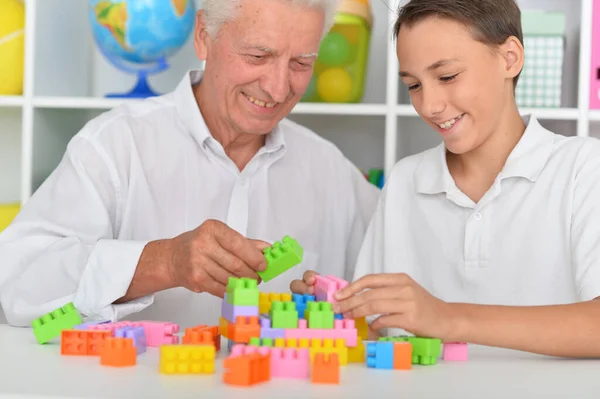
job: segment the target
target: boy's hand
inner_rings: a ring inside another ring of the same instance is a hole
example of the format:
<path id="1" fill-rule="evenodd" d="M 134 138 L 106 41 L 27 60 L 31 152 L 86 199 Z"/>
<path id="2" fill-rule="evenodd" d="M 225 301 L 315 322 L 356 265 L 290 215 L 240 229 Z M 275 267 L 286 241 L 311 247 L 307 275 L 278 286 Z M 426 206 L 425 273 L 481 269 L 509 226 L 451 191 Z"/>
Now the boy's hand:
<path id="1" fill-rule="evenodd" d="M 290 289 L 292 293 L 301 294 L 305 294 L 314 295 L 315 276 L 319 274 L 313 270 L 309 270 L 304 273 L 302 280 L 293 280 L 290 285 Z"/>
<path id="2" fill-rule="evenodd" d="M 335 313 L 343 313 L 344 318 L 356 318 L 373 315 L 381 315 L 371 324 L 371 328 L 376 331 L 386 327 L 401 328 L 415 335 L 445 339 L 453 333 L 457 317 L 452 310 L 451 305 L 433 296 L 413 280 L 406 274 L 376 274 L 365 276 L 347 286 L 336 293 L 335 298 L 339 301 L 332 306 Z M 366 289 L 369 291 L 360 292 Z"/>

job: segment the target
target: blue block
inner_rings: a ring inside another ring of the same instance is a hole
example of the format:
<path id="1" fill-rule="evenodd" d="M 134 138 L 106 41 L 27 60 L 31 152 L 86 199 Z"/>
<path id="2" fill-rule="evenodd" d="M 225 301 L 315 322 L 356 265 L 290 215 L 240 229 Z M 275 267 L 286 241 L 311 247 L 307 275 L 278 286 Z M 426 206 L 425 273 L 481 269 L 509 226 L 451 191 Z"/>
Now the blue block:
<path id="1" fill-rule="evenodd" d="M 342 320 L 343 319 L 343 315 L 341 314 L 334 314 L 334 319 Z"/>
<path id="2" fill-rule="evenodd" d="M 105 324 L 111 322 L 108 320 L 104 321 L 91 321 L 80 324 L 74 327 L 75 330 L 88 330 L 88 327 L 91 326 L 101 324 Z"/>
<path id="3" fill-rule="evenodd" d="M 236 343 L 233 341 L 228 339 L 227 342 L 227 348 L 228 352 L 231 352 L 232 346 Z"/>
<path id="4" fill-rule="evenodd" d="M 136 348 L 137 356 L 147 351 L 147 339 L 145 333 L 144 327 L 125 327 L 115 330 L 114 335 L 115 337 L 126 338 L 130 338 L 133 340 L 133 344 Z"/>
<path id="5" fill-rule="evenodd" d="M 298 313 L 298 318 L 304 318 L 304 314 L 307 306 L 307 303 L 310 302 L 316 301 L 316 297 L 314 295 L 302 294 L 292 294 L 292 299 L 295 303 L 296 305 L 296 309 Z"/>
<path id="6" fill-rule="evenodd" d="M 379 342 L 367 343 L 367 367 L 371 368 L 384 369 L 393 369 L 394 359 L 394 342 L 377 341 Z"/>

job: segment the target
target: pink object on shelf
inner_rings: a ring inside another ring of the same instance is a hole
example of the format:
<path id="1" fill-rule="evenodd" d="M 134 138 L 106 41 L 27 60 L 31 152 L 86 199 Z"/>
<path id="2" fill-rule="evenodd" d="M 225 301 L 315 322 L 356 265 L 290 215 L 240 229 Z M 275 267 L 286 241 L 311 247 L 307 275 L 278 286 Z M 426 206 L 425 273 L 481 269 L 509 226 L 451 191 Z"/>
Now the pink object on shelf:
<path id="1" fill-rule="evenodd" d="M 307 321 L 304 319 L 298 319 L 298 329 L 284 329 L 285 338 L 302 339 L 302 338 L 315 339 L 337 339 L 341 338 L 345 340 L 346 347 L 353 347 L 357 345 L 357 338 L 358 334 L 355 325 L 354 320 L 347 319 L 339 320 L 334 320 L 334 329 L 309 329 L 307 326 Z"/>
<path id="2" fill-rule="evenodd" d="M 443 360 L 448 361 L 468 361 L 468 343 L 452 342 L 447 342 L 449 343 L 444 343 L 443 348 Z"/>
<path id="3" fill-rule="evenodd" d="M 180 331 L 179 325 L 168 322 L 142 321 L 136 322 L 122 321 L 120 322 L 116 322 L 89 326 L 87 330 L 106 330 L 110 331 L 114 334 L 114 330 L 126 327 L 143 327 L 146 337 L 148 347 L 156 347 L 167 344 L 179 344 L 179 336 L 173 335 Z"/>
<path id="4" fill-rule="evenodd" d="M 600 0 L 593 0 L 592 23 L 592 37 L 591 39 L 592 43 L 591 54 L 590 89 L 590 109 L 600 109 Z"/>
<path id="5" fill-rule="evenodd" d="M 306 379 L 309 377 L 309 368 L 310 364 L 309 357 L 309 348 L 280 348 L 276 347 L 271 349 L 271 377 Z"/>
<path id="6" fill-rule="evenodd" d="M 347 281 L 331 275 L 324 276 L 318 275 L 315 278 L 315 284 L 314 288 L 316 300 L 319 301 L 326 301 L 331 303 L 335 303 L 334 294 L 339 290 L 346 287 L 349 283 Z"/>

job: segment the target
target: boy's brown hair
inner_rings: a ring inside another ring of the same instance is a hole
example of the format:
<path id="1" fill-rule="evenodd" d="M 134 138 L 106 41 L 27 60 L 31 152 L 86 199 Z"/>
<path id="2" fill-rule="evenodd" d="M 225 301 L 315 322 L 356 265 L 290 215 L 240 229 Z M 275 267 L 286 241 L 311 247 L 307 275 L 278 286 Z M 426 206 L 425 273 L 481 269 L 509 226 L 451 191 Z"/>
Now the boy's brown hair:
<path id="1" fill-rule="evenodd" d="M 474 39 L 493 48 L 502 44 L 511 36 L 515 36 L 523 45 L 523 37 L 521 19 L 521 12 L 515 0 L 410 0 L 406 5 L 400 6 L 398 16 L 394 26 L 394 40 L 398 36 L 401 26 L 409 27 L 431 16 L 435 16 L 456 21 L 471 29 Z M 516 87 L 520 72 L 514 79 L 514 87 Z"/>

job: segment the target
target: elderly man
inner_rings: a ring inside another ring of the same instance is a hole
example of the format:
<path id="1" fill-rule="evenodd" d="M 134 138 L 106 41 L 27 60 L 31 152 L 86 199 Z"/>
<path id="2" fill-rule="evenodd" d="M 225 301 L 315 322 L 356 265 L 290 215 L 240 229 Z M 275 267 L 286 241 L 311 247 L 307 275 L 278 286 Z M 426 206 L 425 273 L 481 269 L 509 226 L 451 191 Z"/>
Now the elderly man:
<path id="1" fill-rule="evenodd" d="M 11 226 L 0 236 L 0 299 L 9 324 L 23 326 L 45 313 L 70 301 L 89 319 L 149 318 L 176 322 L 185 326 L 198 323 L 217 323 L 220 303 L 229 276 L 258 278 L 257 272 L 265 268 L 262 248 L 286 235 L 296 238 L 305 250 L 303 263 L 261 287 L 262 292 L 288 292 L 289 283 L 310 269 L 351 278 L 358 251 L 379 194 L 335 146 L 285 118 L 300 99 L 310 81 L 320 41 L 332 23 L 337 4 L 329 0 L 203 0 L 204 9 L 198 12 L 194 41 L 198 57 L 206 62 L 205 72 L 191 71 L 171 94 L 114 109 L 89 122 L 70 142 L 62 161 L 27 204 Z"/>

